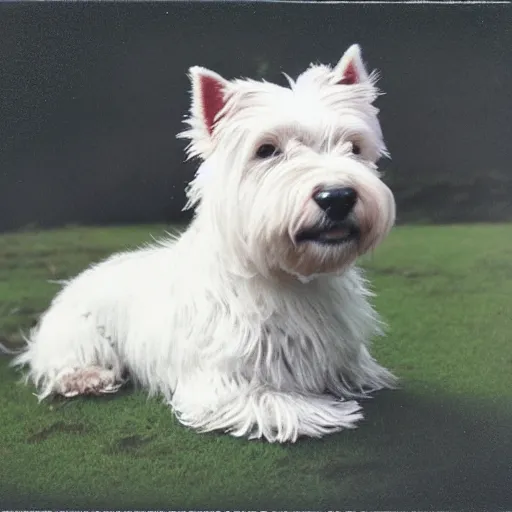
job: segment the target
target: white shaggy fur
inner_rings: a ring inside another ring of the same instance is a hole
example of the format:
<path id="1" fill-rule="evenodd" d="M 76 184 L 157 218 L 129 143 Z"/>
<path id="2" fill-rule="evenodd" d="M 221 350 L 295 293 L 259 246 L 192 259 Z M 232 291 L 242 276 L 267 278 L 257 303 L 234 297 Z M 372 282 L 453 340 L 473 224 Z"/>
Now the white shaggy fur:
<path id="1" fill-rule="evenodd" d="M 395 204 L 391 191 L 380 180 L 374 163 L 386 153 L 377 117 L 375 75 L 367 75 L 356 44 L 347 51 L 335 68 L 313 65 L 287 88 L 249 80 L 228 81 L 207 69 L 191 68 L 192 104 L 189 129 L 180 136 L 190 139 L 189 154 L 205 162 L 188 190 L 189 207 L 195 207 L 195 218 L 182 236 L 146 248 L 113 256 L 66 283 L 29 337 L 26 349 L 13 364 L 28 367 L 28 376 L 36 385 L 41 399 L 56 393 L 71 397 L 79 394 L 116 392 L 126 374 L 153 394 L 163 394 L 183 424 L 202 431 L 222 430 L 235 435 L 281 442 L 294 441 L 300 436 L 319 436 L 353 426 L 363 416 L 354 398 L 394 384 L 395 378 L 371 357 L 368 348 L 371 338 L 380 332 L 380 320 L 370 304 L 368 286 L 353 261 L 382 241 L 394 224 Z M 333 245 L 295 241 L 296 232 L 321 221 L 324 214 L 311 197 L 318 186 L 352 186 L 359 195 L 352 215 L 361 231 L 360 240 Z M 256 149 L 265 143 L 275 145 L 281 152 L 269 158 L 255 158 Z M 221 109 L 210 103 L 214 91 L 220 91 Z M 361 147 L 361 155 L 353 155 L 353 143 Z M 215 123 L 207 123 L 213 108 Z M 342 81 L 351 73 L 352 82 Z"/>

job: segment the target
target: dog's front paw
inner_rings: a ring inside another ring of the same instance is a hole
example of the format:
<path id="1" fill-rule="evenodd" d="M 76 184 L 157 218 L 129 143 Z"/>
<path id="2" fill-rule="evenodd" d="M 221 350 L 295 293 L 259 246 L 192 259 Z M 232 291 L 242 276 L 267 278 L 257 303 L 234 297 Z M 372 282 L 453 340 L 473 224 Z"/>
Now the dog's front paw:
<path id="1" fill-rule="evenodd" d="M 352 429 L 363 416 L 359 404 L 355 401 L 342 401 L 327 395 L 310 395 L 292 392 L 288 393 L 264 387 L 253 389 L 246 389 L 237 394 L 230 393 L 228 398 L 213 409 L 206 406 L 198 408 L 196 403 L 182 400 L 175 400 L 173 406 L 181 423 L 203 432 L 214 431 L 223 431 L 237 437 L 246 437 L 250 439 L 262 438 L 270 442 L 295 442 L 300 436 L 319 437 L 345 429 Z"/>
<path id="2" fill-rule="evenodd" d="M 80 395 L 98 395 L 114 393 L 118 391 L 123 383 L 117 380 L 114 371 L 99 367 L 92 366 L 92 367 L 63 371 L 57 379 L 56 389 L 56 393 L 68 398 L 74 397 Z"/>
<path id="3" fill-rule="evenodd" d="M 252 431 L 248 437 L 252 439 L 263 438 L 270 442 L 295 442 L 300 437 L 310 437 L 319 438 L 325 435 L 335 433 L 345 429 L 352 429 L 356 427 L 357 422 L 363 418 L 360 405 L 355 401 L 342 401 L 326 396 L 283 395 L 279 394 L 272 397 L 267 397 L 265 409 L 268 415 L 259 415 Z"/>

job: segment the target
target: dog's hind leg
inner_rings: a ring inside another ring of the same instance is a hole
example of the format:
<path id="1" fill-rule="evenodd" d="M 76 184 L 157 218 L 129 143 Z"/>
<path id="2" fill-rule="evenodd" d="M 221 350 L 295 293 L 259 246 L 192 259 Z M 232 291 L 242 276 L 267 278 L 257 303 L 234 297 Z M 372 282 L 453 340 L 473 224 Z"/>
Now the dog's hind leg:
<path id="1" fill-rule="evenodd" d="M 58 394 L 68 397 L 90 394 L 96 395 L 116 392 L 123 383 L 122 375 L 123 368 L 112 339 L 112 328 L 108 326 L 108 315 L 101 315 L 97 312 L 82 311 L 76 304 L 58 303 L 52 306 L 42 318 L 40 323 L 30 334 L 25 350 L 13 360 L 13 366 L 28 367 L 27 379 L 32 381 L 37 388 L 39 398 L 43 399 L 51 394 Z"/>

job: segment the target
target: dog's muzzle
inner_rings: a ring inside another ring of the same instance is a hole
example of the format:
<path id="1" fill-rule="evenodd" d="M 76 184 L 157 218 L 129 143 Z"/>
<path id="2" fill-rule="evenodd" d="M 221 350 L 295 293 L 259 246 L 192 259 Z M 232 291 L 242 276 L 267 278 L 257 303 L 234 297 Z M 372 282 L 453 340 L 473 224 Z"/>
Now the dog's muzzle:
<path id="1" fill-rule="evenodd" d="M 345 187 L 341 188 L 332 188 L 322 189 L 314 193 L 313 199 L 324 213 L 324 217 L 323 221 L 316 225 L 302 230 L 296 235 L 296 242 L 313 242 L 330 245 L 336 245 L 359 239 L 360 231 L 351 214 L 357 202 L 358 198 L 356 190 L 350 187 Z"/>

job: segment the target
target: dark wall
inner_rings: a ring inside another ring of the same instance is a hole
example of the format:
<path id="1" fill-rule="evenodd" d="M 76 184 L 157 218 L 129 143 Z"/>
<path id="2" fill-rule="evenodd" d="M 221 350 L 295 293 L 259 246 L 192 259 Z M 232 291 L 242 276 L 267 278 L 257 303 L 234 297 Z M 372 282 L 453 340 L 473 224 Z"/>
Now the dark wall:
<path id="1" fill-rule="evenodd" d="M 397 195 L 400 221 L 443 221 L 512 220 L 512 43 L 510 6 L 347 5 L 243 3 L 122 3 L 30 3 L 0 4 L 0 230 L 12 229 L 35 223 L 44 226 L 72 223 L 109 223 L 177 220 L 184 203 L 183 185 L 193 176 L 194 164 L 184 164 L 184 142 L 174 139 L 189 105 L 187 70 L 193 64 L 212 68 L 228 78 L 242 76 L 261 77 L 282 82 L 281 71 L 297 76 L 311 61 L 335 62 L 352 42 L 361 43 L 368 66 L 382 71 L 380 86 L 387 94 L 379 99 L 383 129 L 393 160 L 381 163 Z"/>

